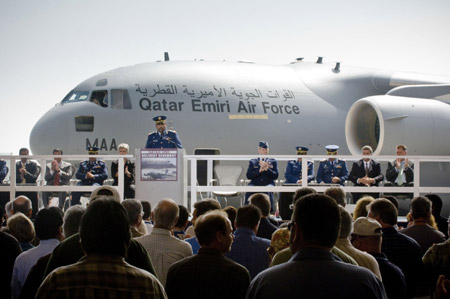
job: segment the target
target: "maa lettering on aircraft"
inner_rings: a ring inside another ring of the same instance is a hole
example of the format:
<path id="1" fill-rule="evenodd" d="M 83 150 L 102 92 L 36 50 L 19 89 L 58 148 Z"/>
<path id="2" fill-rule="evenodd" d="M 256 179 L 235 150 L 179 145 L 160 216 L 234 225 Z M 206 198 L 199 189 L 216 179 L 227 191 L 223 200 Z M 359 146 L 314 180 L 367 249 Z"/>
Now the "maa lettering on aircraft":
<path id="1" fill-rule="evenodd" d="M 99 138 L 96 138 L 92 144 L 88 137 L 87 139 L 86 137 L 86 148 L 94 146 L 99 148 L 100 151 L 104 150 L 107 151 L 113 151 L 113 150 L 117 151 L 117 147 L 115 138 L 113 138 L 112 137 L 111 142 L 107 143 L 106 138 L 101 138 L 101 142 L 99 145 Z M 109 144 L 109 148 L 108 146 Z"/>

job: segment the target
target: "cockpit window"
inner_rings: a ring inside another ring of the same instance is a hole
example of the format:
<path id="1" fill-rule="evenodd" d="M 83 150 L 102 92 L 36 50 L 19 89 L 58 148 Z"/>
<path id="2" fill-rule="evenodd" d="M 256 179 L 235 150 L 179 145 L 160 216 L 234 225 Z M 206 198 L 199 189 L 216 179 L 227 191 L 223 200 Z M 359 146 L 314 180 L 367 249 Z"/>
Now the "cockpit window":
<path id="1" fill-rule="evenodd" d="M 116 90 L 112 89 L 114 90 L 111 90 L 111 107 L 114 109 L 131 109 L 132 107 L 128 91 L 126 89 Z"/>
<path id="2" fill-rule="evenodd" d="M 93 91 L 92 93 L 89 101 L 94 103 L 103 107 L 107 107 L 108 105 L 108 91 L 106 90 L 96 90 L 98 91 Z"/>
<path id="3" fill-rule="evenodd" d="M 82 101 L 86 101 L 87 100 L 89 95 L 89 91 L 76 91 L 72 90 L 72 91 L 68 93 L 61 103 L 76 102 Z"/>

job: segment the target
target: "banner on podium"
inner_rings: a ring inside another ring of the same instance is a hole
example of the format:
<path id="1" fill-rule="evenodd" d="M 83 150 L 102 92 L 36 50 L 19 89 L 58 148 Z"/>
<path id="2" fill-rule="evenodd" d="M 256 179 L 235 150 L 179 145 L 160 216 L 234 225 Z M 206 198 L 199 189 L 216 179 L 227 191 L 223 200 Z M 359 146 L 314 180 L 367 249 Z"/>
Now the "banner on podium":
<path id="1" fill-rule="evenodd" d="M 142 149 L 140 154 L 141 156 L 141 181 L 178 181 L 178 176 L 177 149 Z"/>

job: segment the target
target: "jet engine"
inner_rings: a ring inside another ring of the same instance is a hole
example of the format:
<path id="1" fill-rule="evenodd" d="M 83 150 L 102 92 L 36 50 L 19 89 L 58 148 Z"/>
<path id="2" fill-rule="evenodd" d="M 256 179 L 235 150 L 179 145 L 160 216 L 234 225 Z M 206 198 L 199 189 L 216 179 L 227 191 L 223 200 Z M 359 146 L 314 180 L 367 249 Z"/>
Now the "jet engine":
<path id="1" fill-rule="evenodd" d="M 349 110 L 346 118 L 345 127 L 346 141 L 350 152 L 354 155 L 360 155 L 362 146 L 367 145 L 372 146 L 375 155 L 395 155 L 395 147 L 398 143 L 407 145 L 409 155 L 450 155 L 450 105 L 436 100 L 417 98 L 384 95 L 363 98 L 354 103 Z"/>

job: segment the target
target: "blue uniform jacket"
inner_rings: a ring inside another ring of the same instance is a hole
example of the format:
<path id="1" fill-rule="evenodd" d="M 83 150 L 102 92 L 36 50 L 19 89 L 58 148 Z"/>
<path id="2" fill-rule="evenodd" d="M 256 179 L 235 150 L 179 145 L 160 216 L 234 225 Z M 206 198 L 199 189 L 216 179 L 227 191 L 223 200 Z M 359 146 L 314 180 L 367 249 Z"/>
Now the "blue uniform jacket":
<path id="1" fill-rule="evenodd" d="M 145 148 L 182 148 L 181 140 L 180 139 L 178 135 L 175 131 L 167 130 L 169 131 L 165 131 L 162 135 L 158 132 L 153 132 L 148 135 L 148 138 L 146 143 Z"/>
<path id="2" fill-rule="evenodd" d="M 77 179 L 81 180 L 81 185 L 92 185 L 96 183 L 103 185 L 103 181 L 108 178 L 108 171 L 107 166 L 105 162 L 101 160 L 97 160 L 93 162 L 91 162 L 88 160 L 80 163 L 79 169 L 76 174 Z M 86 176 L 87 172 L 91 172 L 94 176 L 94 179 L 87 179 Z"/>
<path id="3" fill-rule="evenodd" d="M 290 183 L 295 184 L 298 180 L 302 179 L 302 162 L 301 162 L 297 160 L 291 160 L 293 161 L 288 161 L 288 162 L 285 173 L 286 183 Z M 308 169 L 307 173 L 308 177 L 308 183 L 312 181 L 315 177 L 313 173 L 314 169 L 314 165 L 312 161 L 308 161 L 307 163 Z"/>
<path id="4" fill-rule="evenodd" d="M 330 184 L 332 183 L 332 177 L 340 177 L 340 184 L 343 185 L 348 178 L 349 172 L 345 161 L 336 159 L 332 162 L 325 160 L 320 162 L 317 174 L 317 184 L 322 182 Z"/>
<path id="5" fill-rule="evenodd" d="M 260 186 L 275 185 L 274 180 L 278 178 L 278 171 L 277 160 L 270 158 L 265 158 L 271 166 L 267 171 L 259 172 L 260 166 L 259 164 L 260 158 L 256 159 L 251 159 L 249 162 L 249 166 L 247 172 L 247 178 L 251 180 L 250 185 Z"/>

